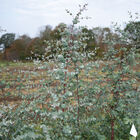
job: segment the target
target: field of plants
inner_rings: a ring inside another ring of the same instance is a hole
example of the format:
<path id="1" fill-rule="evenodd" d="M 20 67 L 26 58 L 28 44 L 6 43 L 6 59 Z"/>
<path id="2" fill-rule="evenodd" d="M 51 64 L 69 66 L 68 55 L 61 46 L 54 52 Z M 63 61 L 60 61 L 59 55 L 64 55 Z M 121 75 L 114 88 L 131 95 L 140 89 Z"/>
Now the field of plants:
<path id="1" fill-rule="evenodd" d="M 22 96 L 30 94 L 39 90 L 39 89 L 47 87 L 47 81 L 49 77 L 47 75 L 47 66 L 46 68 L 36 65 L 32 62 L 24 62 L 26 63 L 18 62 L 0 62 L 0 72 L 1 70 L 0 77 L 1 81 L 0 82 L 0 100 L 1 104 L 10 104 L 20 103 L 22 99 Z M 92 82 L 92 73 L 95 73 L 99 75 L 103 75 L 101 68 L 97 70 L 90 70 L 90 74 L 89 76 L 85 78 L 83 72 L 81 72 L 81 76 L 82 80 L 88 82 Z M 133 70 L 138 78 L 137 77 L 137 82 L 135 85 L 137 88 L 140 84 L 140 69 L 138 64 Z M 55 88 L 56 85 L 56 81 L 53 82 L 55 83 L 51 85 Z M 100 60 L 101 66 L 103 66 L 104 62 Z M 52 62 L 52 68 L 54 64 Z"/>
<path id="2" fill-rule="evenodd" d="M 114 32 L 119 36 L 104 41 L 107 45 L 106 51 L 102 54 L 102 58 L 98 59 L 93 59 L 94 51 L 87 52 L 86 48 L 88 36 L 85 32 L 81 32 L 83 28 L 76 25 L 80 22 L 82 12 L 85 10 L 87 5 L 85 4 L 73 18 L 71 27 L 69 28 L 64 27 L 59 29 L 61 35 L 62 35 L 61 39 L 56 42 L 56 50 L 52 50 L 56 52 L 46 57 L 42 55 L 42 59 L 36 59 L 25 62 L 0 62 L 0 140 L 111 140 L 127 140 L 140 139 L 140 61 L 139 40 L 131 38 L 130 34 L 118 27 L 114 26 Z M 135 124 L 138 134 L 136 138 L 130 135 L 130 131 L 132 124 Z M 129 28 L 132 31 L 135 27 L 134 21 L 130 21 Z M 49 46 L 46 51 L 51 52 L 52 48 L 52 43 L 45 41 Z M 140 33 L 136 31 L 135 38 L 139 37 Z M 78 28 L 79 33 L 75 33 L 74 28 Z M 67 10 L 68 15 L 73 15 L 70 11 Z M 116 47 L 116 45 L 121 44 L 121 47 Z"/>
<path id="3" fill-rule="evenodd" d="M 52 80 L 51 82 L 48 72 L 48 68 L 41 64 L 34 64 L 33 62 L 29 63 L 15 62 L 10 62 L 4 63 L 0 63 L 1 72 L 0 79 L 1 77 L 0 86 L 1 89 L 0 94 L 1 118 L 2 116 L 4 120 L 1 123 L 1 135 L 6 134 L 9 138 L 12 133 L 13 135 L 14 129 L 18 129 L 19 133 L 18 131 L 17 135 L 20 134 L 16 139 L 44 139 L 43 134 L 48 140 L 49 138 L 46 133 L 48 131 L 44 123 L 48 123 L 45 113 L 48 113 L 52 111 L 52 104 L 56 110 L 52 112 L 58 111 L 58 113 L 68 113 L 68 109 L 70 106 L 74 108 L 77 104 L 77 100 L 75 96 L 72 92 L 68 92 L 63 102 L 69 103 L 65 106 L 59 106 L 62 101 L 58 101 L 58 97 L 54 94 L 53 100 L 50 102 L 51 98 L 50 95 L 46 94 L 46 90 L 48 90 L 48 86 L 50 86 L 54 89 L 58 88 L 59 84 L 58 79 Z M 92 106 L 92 102 L 98 102 L 100 94 L 98 94 L 89 96 L 90 99 L 88 105 L 86 97 L 84 100 L 84 110 L 79 110 L 80 116 L 80 121 L 87 121 L 92 122 L 91 126 L 87 128 L 88 130 L 82 129 L 88 126 L 83 126 L 80 131 L 87 131 L 84 137 L 79 139 L 87 139 L 88 135 L 90 135 L 89 139 L 94 139 L 96 135 L 93 133 L 98 130 L 100 126 L 105 129 L 105 127 L 110 128 L 108 126 L 101 125 L 102 120 L 106 114 L 103 110 L 105 107 L 107 110 L 106 103 L 107 98 L 112 101 L 112 95 L 103 96 L 104 107 L 99 111 L 96 105 Z M 105 62 L 101 61 L 96 63 L 102 64 L 100 68 L 89 69 L 89 76 L 83 71 L 81 71 L 80 76 L 80 82 L 84 83 L 84 87 L 87 91 L 86 92 L 91 92 L 92 90 L 96 90 L 99 92 L 101 88 L 107 83 L 105 79 L 101 79 L 103 83 L 94 85 L 97 78 L 95 75 L 103 78 L 104 74 L 101 70 Z M 140 83 L 140 79 L 139 75 L 140 71 L 139 66 L 135 66 L 134 71 L 136 75 L 138 75 L 137 81 L 134 85 L 135 89 L 139 88 Z M 124 134 L 126 133 L 121 132 L 124 139 L 128 135 L 129 137 L 129 131 L 133 119 L 124 121 L 126 126 L 129 125 L 128 133 Z M 54 126 L 52 126 L 56 129 L 53 134 L 55 137 L 55 131 L 59 131 L 63 128 L 63 124 L 61 124 L 61 128 Z M 97 139 L 109 139 L 100 134 Z M 54 65 L 52 62 L 49 68 L 53 69 Z M 95 121 L 97 121 L 96 117 L 101 119 L 95 125 Z M 21 124 L 19 123 L 23 123 L 24 128 L 20 128 Z M 57 114 L 54 113 L 52 117 L 57 117 Z M 90 116 L 90 111 L 94 111 L 94 113 Z M 32 128 L 28 128 L 29 121 Z M 120 131 L 125 131 L 126 127 L 123 127 L 125 128 Z M 80 95 L 83 101 L 84 97 Z M 88 96 L 87 93 L 85 93 L 85 96 Z M 6 132 L 7 128 L 10 131 Z M 107 132 L 110 134 L 111 130 Z M 62 92 L 63 88 L 59 91 Z M 71 129 L 67 132 L 70 133 Z M 91 87 L 88 89 L 85 87 Z M 88 131 L 92 128 L 93 130 Z M 70 138 L 65 137 L 69 140 Z M 88 119 L 87 117 L 92 117 Z M 83 65 L 86 67 L 86 64 Z M 67 115 L 67 119 L 69 118 Z M 62 139 L 62 137 L 59 138 Z"/>

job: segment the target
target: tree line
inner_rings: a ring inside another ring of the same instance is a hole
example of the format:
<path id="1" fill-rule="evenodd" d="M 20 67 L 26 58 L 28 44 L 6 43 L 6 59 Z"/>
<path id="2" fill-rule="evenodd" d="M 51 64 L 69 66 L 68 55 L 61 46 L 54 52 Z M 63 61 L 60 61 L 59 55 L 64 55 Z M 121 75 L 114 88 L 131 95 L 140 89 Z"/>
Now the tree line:
<path id="1" fill-rule="evenodd" d="M 0 46 L 5 48 L 3 52 L 4 53 L 0 53 L 0 59 L 3 60 L 13 61 L 14 60 L 22 60 L 35 59 L 37 58 L 42 59 L 42 55 L 43 56 L 51 58 L 55 55 L 56 51 L 57 50 L 59 49 L 61 54 L 61 46 L 55 44 L 60 40 L 61 40 L 61 32 L 66 28 L 71 28 L 71 26 L 69 26 L 64 23 L 60 23 L 53 29 L 50 25 L 46 25 L 43 29 L 41 29 L 38 36 L 33 38 L 32 38 L 27 35 L 23 35 L 19 36 L 16 39 L 16 34 L 14 33 L 5 33 L 1 36 L 0 41 Z M 107 40 L 112 39 L 119 40 L 120 36 L 120 35 L 115 32 L 114 33 L 112 28 L 107 27 L 101 28 L 103 27 L 97 27 L 90 29 L 86 28 L 88 27 L 84 27 L 83 26 L 82 31 L 84 34 L 83 38 L 85 38 L 83 42 L 87 44 L 85 50 L 87 53 L 87 55 L 92 52 L 92 58 L 95 59 L 102 58 L 105 51 L 107 51 L 108 47 L 105 42 Z M 136 45 L 140 48 L 140 45 L 138 45 L 137 44 L 140 44 L 140 34 L 139 37 L 140 31 L 140 21 L 136 21 L 138 22 L 134 22 L 127 24 L 124 30 L 127 33 L 129 33 L 129 37 L 128 44 L 132 44 L 129 42 L 134 41 L 137 43 Z M 74 28 L 75 37 L 78 37 L 78 32 L 80 32 L 78 29 Z M 123 45 L 128 45 L 126 44 L 116 44 L 116 47 L 120 47 Z M 59 48 L 56 48 L 56 46 L 59 46 Z M 79 50 L 82 52 L 84 50 Z M 129 48 L 131 47 L 130 45 Z"/>

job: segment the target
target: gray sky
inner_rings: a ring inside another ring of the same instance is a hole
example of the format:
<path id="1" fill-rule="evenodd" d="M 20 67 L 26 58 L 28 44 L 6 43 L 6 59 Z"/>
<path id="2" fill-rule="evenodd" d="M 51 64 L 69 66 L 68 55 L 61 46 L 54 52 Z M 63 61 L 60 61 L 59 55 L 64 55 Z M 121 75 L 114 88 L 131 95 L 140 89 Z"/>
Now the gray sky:
<path id="1" fill-rule="evenodd" d="M 137 11 L 140 15 L 140 0 L 0 0 L 0 25 L 2 28 L 7 30 L 7 32 L 12 32 L 16 33 L 20 35 L 25 34 L 27 34 L 33 37 L 37 35 L 39 31 L 39 28 L 45 25 L 51 25 L 54 27 L 60 23 L 61 22 L 63 22 L 67 24 L 71 24 L 71 22 L 72 18 L 66 13 L 65 9 L 68 9 L 74 13 L 79 10 L 78 9 L 78 5 L 88 3 L 88 8 L 87 6 L 88 11 L 87 11 L 83 14 L 92 18 L 92 19 L 82 21 L 80 25 L 86 25 L 91 28 L 91 27 L 102 26 L 110 26 L 112 21 L 122 24 L 126 21 L 130 20 L 129 19 L 128 11 L 131 11 L 133 15 Z"/>

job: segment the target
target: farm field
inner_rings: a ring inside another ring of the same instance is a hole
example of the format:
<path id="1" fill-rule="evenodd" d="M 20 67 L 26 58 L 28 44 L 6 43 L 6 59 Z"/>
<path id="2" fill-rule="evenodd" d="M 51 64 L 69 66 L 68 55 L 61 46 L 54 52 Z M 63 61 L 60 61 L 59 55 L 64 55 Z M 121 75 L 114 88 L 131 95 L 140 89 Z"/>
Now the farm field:
<path id="1" fill-rule="evenodd" d="M 87 9 L 88 4 L 79 5 L 79 9 L 76 14 L 67 9 L 66 12 L 72 19 L 70 24 L 60 23 L 56 26 L 47 25 L 41 26 L 37 35 L 31 37 L 27 34 L 19 35 L 21 27 L 17 27 L 18 33 L 8 33 L 0 24 L 0 113 L 0 140 L 140 140 L 140 27 L 139 14 L 135 12 L 134 16 L 130 11 L 128 14 L 130 19 L 121 26 L 115 20 L 115 14 L 111 16 L 115 22 L 112 22 L 111 26 L 99 26 L 90 28 L 91 21 L 87 26 L 83 26 L 83 20 L 91 20 L 90 16 L 82 16 Z M 38 7 L 37 10 L 30 0 L 28 0 L 29 7 L 15 7 L 16 12 L 20 14 L 26 14 L 33 20 L 32 14 L 28 10 L 31 5 L 33 11 L 41 10 L 43 15 L 43 8 L 47 7 L 39 2 L 34 1 Z M 39 22 L 37 24 L 42 23 L 38 13 L 34 20 L 37 18 Z M 34 23 L 32 28 L 36 27 L 35 22 L 30 21 L 30 24 Z M 51 9 L 54 4 L 58 2 L 50 3 Z M 104 16 L 102 19 L 107 23 Z M 1 3 L 4 5 L 9 1 Z M 21 30 L 24 30 L 25 23 Z M 48 15 L 53 15 L 48 12 Z M 15 5 L 19 3 L 15 2 Z M 7 21 L 2 23 L 7 23 Z"/>
<path id="2" fill-rule="evenodd" d="M 26 95 L 31 94 L 35 92 L 37 92 L 42 88 L 47 86 L 46 80 L 48 79 L 47 74 L 47 67 L 46 69 L 42 68 L 39 68 L 41 67 L 36 65 L 32 62 L 23 63 L 21 62 L 0 62 L 0 101 L 1 105 L 3 103 L 12 104 L 17 102 L 18 103 L 21 101 L 22 97 L 22 95 Z M 138 64 L 134 69 L 134 71 L 138 77 L 138 80 L 135 86 L 139 86 L 140 84 L 140 67 Z M 91 76 L 89 76 L 87 82 L 88 82 L 92 81 L 92 73 L 96 72 L 91 70 L 90 75 L 91 73 Z M 98 74 L 100 75 L 104 74 L 99 70 L 98 69 Z M 81 76 L 83 75 L 83 80 L 87 81 L 84 79 L 84 75 L 82 73 Z M 55 89 L 55 84 L 53 86 Z"/>
<path id="3" fill-rule="evenodd" d="M 26 63 L 18 62 L 0 62 L 0 99 L 1 103 L 4 102 L 14 102 L 19 100 L 19 102 L 22 95 L 22 94 L 26 94 L 25 95 L 38 91 L 41 87 L 46 86 L 45 83 L 45 82 L 47 79 L 47 67 L 45 70 L 43 67 L 43 69 L 36 65 L 32 62 L 24 62 Z M 138 77 L 138 79 L 140 76 L 140 67 L 138 64 L 134 69 L 135 72 Z M 137 82 L 136 86 L 140 85 L 140 79 L 139 79 L 138 80 L 138 84 Z M 91 79 L 89 75 L 89 77 L 88 81 L 92 81 L 92 77 Z M 102 72 L 100 71 L 97 73 L 102 75 Z M 94 73 L 95 72 L 91 70 L 91 76 L 93 72 Z M 55 85 L 54 86 L 55 88 Z"/>
<path id="4" fill-rule="evenodd" d="M 0 72 L 1 70 L 0 77 L 0 100 L 2 104 L 4 102 L 11 103 L 9 102 L 14 103 L 18 102 L 21 100 L 22 94 L 29 94 L 38 90 L 43 86 L 43 83 L 46 78 L 46 72 L 45 70 L 37 69 L 39 68 L 32 63 L 24 63 L 18 62 L 16 63 L 12 62 L 8 62 L 6 63 L 1 63 L 0 66 Z"/>
<path id="5" fill-rule="evenodd" d="M 48 86 L 54 89 L 59 87 L 57 80 L 52 80 L 50 85 L 47 80 L 51 79 L 48 75 L 47 70 L 48 72 L 48 67 L 41 67 L 44 65 L 40 64 L 37 65 L 32 62 L 23 63 L 21 62 L 1 62 L 0 65 L 0 72 L 1 70 L 0 77 L 0 103 L 1 107 L 6 106 L 12 107 L 12 112 L 14 112 L 23 104 L 25 104 L 26 108 L 33 108 L 32 102 L 33 103 L 34 101 L 38 102 L 34 104 L 36 109 L 41 111 L 46 110 L 47 110 L 47 112 L 51 111 L 52 106 L 54 101 L 50 102 L 50 97 L 49 99 L 46 90 L 48 90 Z M 89 86 L 95 79 L 96 82 L 96 80 L 93 73 L 97 74 L 104 77 L 104 73 L 100 70 L 104 63 L 105 62 L 101 62 L 101 67 L 97 69 L 92 70 L 92 68 L 89 72 L 89 73 L 88 77 L 84 75 L 84 73 L 82 70 L 79 78 L 84 82 L 85 86 Z M 30 111 L 26 113 L 29 115 L 27 118 L 35 121 L 36 124 L 40 125 L 40 122 L 42 119 L 40 115 L 36 117 L 35 112 L 34 116 L 31 111 Z M 139 66 L 138 64 L 133 70 L 137 76 L 137 82 L 138 83 L 134 84 L 134 88 L 138 88 L 140 84 L 140 79 L 139 75 L 140 71 Z M 68 98 L 70 107 L 71 106 L 77 106 L 77 98 L 73 97 Z M 99 112 L 94 114 L 96 117 L 102 115 L 102 117 L 105 117 L 106 113 L 102 112 L 103 111 Z M 97 84 L 97 88 L 101 87 L 100 88 L 106 84 L 106 81 L 102 80 L 104 81 L 99 87 Z M 97 95 L 93 97 L 97 100 L 98 98 L 98 93 Z M 96 127 L 101 124 L 98 122 L 95 127 L 97 129 Z M 49 65 L 52 67 L 51 69 L 53 70 L 53 64 Z M 109 95 L 108 99 L 111 98 L 109 99 L 113 98 Z M 61 109 L 65 112 L 66 110 Z M 40 100 L 40 96 L 41 98 L 43 100 Z M 60 99 L 60 103 L 62 102 Z M 61 110 L 60 108 L 57 110 Z M 96 104 L 95 107 L 96 109 Z"/>
<path id="6" fill-rule="evenodd" d="M 28 97 L 30 101 L 30 95 L 35 94 L 35 96 L 40 95 L 40 90 L 46 87 L 47 87 L 47 81 L 49 77 L 47 75 L 47 68 L 41 68 L 40 66 L 36 65 L 32 62 L 24 62 L 26 63 L 18 62 L 0 62 L 0 72 L 1 70 L 0 77 L 0 104 L 7 104 L 11 105 L 15 104 L 18 105 L 25 97 L 23 96 L 27 96 L 27 99 Z M 89 75 L 87 80 L 82 72 L 81 74 L 82 80 L 88 83 L 92 82 L 92 80 L 96 80 L 92 78 L 92 73 L 100 74 L 98 75 L 103 75 L 103 73 L 98 69 L 97 71 L 93 70 L 90 71 L 90 77 Z M 140 84 L 140 66 L 138 65 L 133 69 L 137 76 L 138 74 L 137 83 L 133 86 L 138 87 Z M 56 84 L 55 79 L 53 83 L 51 86 L 54 88 L 55 88 Z M 53 69 L 53 64 L 52 67 Z"/>

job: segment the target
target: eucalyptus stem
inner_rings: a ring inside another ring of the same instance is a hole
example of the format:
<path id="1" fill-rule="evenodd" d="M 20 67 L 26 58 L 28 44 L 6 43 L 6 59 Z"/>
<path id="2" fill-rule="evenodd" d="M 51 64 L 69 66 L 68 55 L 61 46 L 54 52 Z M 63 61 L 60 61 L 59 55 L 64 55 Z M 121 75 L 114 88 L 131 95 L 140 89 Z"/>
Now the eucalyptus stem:
<path id="1" fill-rule="evenodd" d="M 80 114 L 79 116 L 80 109 L 80 105 L 79 94 L 79 78 L 77 73 L 76 77 L 77 83 L 77 100 L 78 104 L 77 113 L 77 121 L 79 127 L 79 118 Z"/>
<path id="2" fill-rule="evenodd" d="M 111 123 L 111 140 L 114 140 L 114 120 L 112 118 Z"/>

